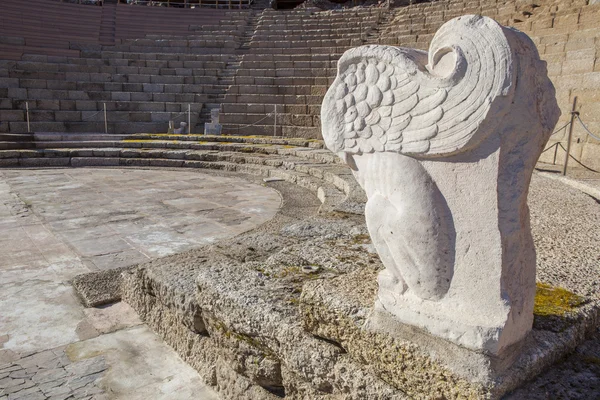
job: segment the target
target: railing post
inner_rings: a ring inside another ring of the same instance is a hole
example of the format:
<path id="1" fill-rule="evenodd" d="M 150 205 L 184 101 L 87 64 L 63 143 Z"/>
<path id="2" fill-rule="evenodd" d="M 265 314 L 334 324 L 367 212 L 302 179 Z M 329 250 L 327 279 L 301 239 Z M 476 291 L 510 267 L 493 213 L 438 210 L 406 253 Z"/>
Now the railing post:
<path id="1" fill-rule="evenodd" d="M 574 99 L 571 113 L 571 117 L 568 136 L 567 141 L 566 154 L 562 172 L 562 176 L 566 176 L 568 162 L 570 155 L 571 142 L 574 123 L 575 118 L 577 114 L 578 114 L 576 110 L 577 102 L 577 96 L 575 96 Z"/>
<path id="2" fill-rule="evenodd" d="M 26 102 L 26 109 L 27 127 L 27 131 L 30 132 L 31 132 L 30 123 L 30 118 L 28 102 Z"/>
<path id="3" fill-rule="evenodd" d="M 104 113 L 104 120 L 105 134 L 108 134 L 107 116 L 106 103 L 103 103 Z"/>
<path id="4" fill-rule="evenodd" d="M 191 118 L 191 104 L 188 104 L 188 134 L 190 134 L 192 133 Z"/>
<path id="5" fill-rule="evenodd" d="M 277 104 L 275 104 L 274 107 L 274 126 L 273 135 L 274 137 L 278 135 L 276 135 L 277 129 Z"/>

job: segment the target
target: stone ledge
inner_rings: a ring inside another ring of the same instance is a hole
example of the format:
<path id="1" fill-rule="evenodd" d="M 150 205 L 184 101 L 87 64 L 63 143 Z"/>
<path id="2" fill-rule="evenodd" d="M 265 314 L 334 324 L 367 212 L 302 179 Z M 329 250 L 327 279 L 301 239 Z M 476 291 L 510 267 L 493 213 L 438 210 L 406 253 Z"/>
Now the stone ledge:
<path id="1" fill-rule="evenodd" d="M 329 280 L 308 282 L 304 285 L 300 303 L 305 329 L 314 334 L 339 343 L 345 348 L 352 357 L 372 366 L 384 380 L 417 398 L 436 396 L 447 398 L 467 397 L 496 399 L 526 382 L 571 352 L 589 336 L 600 323 L 600 302 L 592 301 L 578 309 L 570 318 L 562 318 L 554 323 L 562 326 L 556 330 L 546 326 L 544 331 L 536 327 L 544 325 L 538 322 L 524 343 L 512 349 L 502 358 L 491 357 L 483 353 L 474 352 L 434 337 L 416 328 L 398 323 L 390 314 L 372 309 L 377 293 L 376 276 L 366 271 L 358 271 Z M 506 364 L 514 360 L 515 364 L 506 369 Z"/>
<path id="2" fill-rule="evenodd" d="M 426 334 L 415 329 L 398 327 L 405 337 L 365 328 L 365 324 L 373 314 L 372 307 L 377 289 L 376 276 L 382 265 L 371 247 L 361 216 L 336 213 L 314 215 L 315 209 L 287 208 L 267 225 L 217 245 L 147 263 L 125 276 L 122 297 L 135 308 L 145 320 L 216 388 L 223 398 L 275 399 L 279 397 L 324 399 L 339 396 L 349 399 L 377 398 L 381 399 L 430 398 L 497 398 L 537 375 L 574 349 L 599 325 L 599 305 L 597 299 L 587 299 L 588 303 L 574 309 L 570 316 L 553 322 L 537 316 L 533 332 L 521 349 L 522 353 L 514 368 L 506 370 L 501 362 L 444 342 L 438 343 Z M 293 197 L 284 195 L 284 199 L 303 202 L 300 188 Z"/>

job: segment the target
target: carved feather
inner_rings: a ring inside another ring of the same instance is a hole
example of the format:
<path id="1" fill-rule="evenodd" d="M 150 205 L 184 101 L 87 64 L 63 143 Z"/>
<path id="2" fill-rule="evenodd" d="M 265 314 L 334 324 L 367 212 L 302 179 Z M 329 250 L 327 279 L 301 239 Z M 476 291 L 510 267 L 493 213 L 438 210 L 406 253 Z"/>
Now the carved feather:
<path id="1" fill-rule="evenodd" d="M 456 19 L 453 23 L 462 25 L 460 29 L 452 29 L 452 23 L 444 25 L 436 34 L 430 46 L 430 52 L 386 46 L 364 46 L 347 51 L 338 62 L 338 76 L 327 93 L 322 107 L 323 135 L 327 145 L 334 152 L 344 151 L 357 154 L 379 151 L 399 152 L 417 157 L 423 157 L 460 152 L 482 140 L 485 133 L 478 130 L 493 106 L 496 114 L 504 112 L 511 101 L 495 102 L 498 97 L 511 95 L 514 88 L 510 47 L 500 25 L 487 17 L 467 16 Z"/>

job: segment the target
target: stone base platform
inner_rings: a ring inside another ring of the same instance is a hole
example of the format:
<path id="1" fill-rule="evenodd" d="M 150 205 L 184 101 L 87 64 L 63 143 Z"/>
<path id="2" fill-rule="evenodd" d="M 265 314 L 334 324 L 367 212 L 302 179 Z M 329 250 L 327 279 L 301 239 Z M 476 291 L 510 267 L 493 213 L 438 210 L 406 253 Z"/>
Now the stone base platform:
<path id="1" fill-rule="evenodd" d="M 357 271 L 332 280 L 307 283 L 303 289 L 300 304 L 305 329 L 313 334 L 339 343 L 352 357 L 373 368 L 377 376 L 415 398 L 449 398 L 497 399 L 532 379 L 571 352 L 589 336 L 593 334 L 600 321 L 600 305 L 596 302 L 583 305 L 570 318 L 558 319 L 547 316 L 537 316 L 534 328 L 525 341 L 510 349 L 499 358 L 472 351 L 432 336 L 414 327 L 402 324 L 385 311 L 374 310 L 373 304 L 377 293 L 376 276 L 366 271 Z"/>
<path id="2" fill-rule="evenodd" d="M 207 384 L 214 386 L 224 399 L 275 399 L 280 398 L 343 399 L 492 399 L 499 398 L 536 376 L 570 352 L 598 327 L 600 306 L 596 297 L 558 291 L 556 302 L 545 291 L 548 287 L 541 285 L 533 331 L 524 343 L 506 356 L 516 360 L 512 367 L 506 368 L 506 360 L 494 359 L 436 339 L 411 327 L 391 325 L 386 316 L 372 311 L 377 289 L 376 275 L 383 268 L 370 242 L 362 216 L 336 212 L 317 215 L 319 203 L 315 197 L 299 187 L 283 182 L 271 182 L 283 194 L 284 207 L 274 219 L 255 230 L 217 244 L 144 264 L 123 274 L 122 298 L 138 312 L 141 318 L 199 372 Z M 560 303 L 566 294 L 572 301 L 567 305 Z"/>

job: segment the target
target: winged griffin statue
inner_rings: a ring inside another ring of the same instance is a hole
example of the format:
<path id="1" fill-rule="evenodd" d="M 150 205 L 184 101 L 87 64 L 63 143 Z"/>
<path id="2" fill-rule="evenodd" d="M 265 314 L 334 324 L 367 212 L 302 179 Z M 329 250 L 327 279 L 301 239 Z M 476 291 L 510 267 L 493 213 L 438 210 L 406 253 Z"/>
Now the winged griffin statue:
<path id="1" fill-rule="evenodd" d="M 479 16 L 462 16 L 443 25 L 432 40 L 429 52 L 411 49 L 377 45 L 354 48 L 344 53 L 338 63 L 338 73 L 322 104 L 322 131 L 326 145 L 349 165 L 368 198 L 365 208 L 366 223 L 374 245 L 385 267 L 379 276 L 378 306 L 404 321 L 468 347 L 495 351 L 521 339 L 531 327 L 535 278 L 535 255 L 529 230 L 529 217 L 526 202 L 528 184 L 534 165 L 560 114 L 554 98 L 554 89 L 547 77 L 545 62 L 541 61 L 531 40 L 521 32 L 503 27 L 491 19 Z"/>

